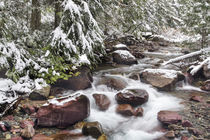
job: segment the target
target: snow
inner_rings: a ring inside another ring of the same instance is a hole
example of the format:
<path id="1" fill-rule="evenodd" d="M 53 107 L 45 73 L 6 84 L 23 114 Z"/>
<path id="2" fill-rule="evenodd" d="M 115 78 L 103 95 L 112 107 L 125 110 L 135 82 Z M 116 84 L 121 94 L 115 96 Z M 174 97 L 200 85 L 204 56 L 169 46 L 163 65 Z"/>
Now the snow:
<path id="1" fill-rule="evenodd" d="M 82 64 L 91 64 L 89 60 L 88 59 L 86 54 L 82 54 L 84 55 L 79 56 L 79 63 Z"/>
<path id="2" fill-rule="evenodd" d="M 59 98 L 55 98 L 47 101 L 49 102 L 45 104 L 42 106 L 47 106 L 51 104 L 59 106 L 63 106 L 65 103 L 75 100 L 76 102 L 76 98 L 80 96 L 81 94 L 76 93 L 75 95 L 68 96 Z"/>
<path id="3" fill-rule="evenodd" d="M 198 41 L 201 37 L 200 35 L 196 35 L 192 36 L 186 35 L 182 32 L 178 30 L 171 28 L 170 28 L 163 30 L 160 34 L 162 35 L 154 35 L 154 37 L 156 37 L 164 39 L 165 41 L 177 43 L 181 43 L 185 41 L 190 42 L 194 42 Z"/>
<path id="4" fill-rule="evenodd" d="M 113 52 L 116 53 L 120 55 L 122 57 L 126 59 L 133 58 L 131 59 L 135 59 L 135 58 L 129 51 L 125 50 L 117 50 Z"/>
<path id="5" fill-rule="evenodd" d="M 128 47 L 124 44 L 118 44 L 113 47 L 117 48 L 126 48 Z"/>
<path id="6" fill-rule="evenodd" d="M 170 59 L 170 60 L 163 63 L 162 65 L 166 65 L 172 63 L 183 60 L 190 57 L 196 56 L 202 54 L 203 50 L 199 50 L 201 51 L 198 51 L 191 53 L 181 56 L 177 57 L 173 59 Z"/>
<path id="7" fill-rule="evenodd" d="M 10 103 L 14 101 L 17 97 L 17 95 L 12 92 L 11 93 L 11 94 L 5 92 L 8 91 L 13 91 L 11 90 L 13 85 L 15 84 L 12 80 L 6 79 L 0 79 L 0 104 L 6 103 Z"/>
<path id="8" fill-rule="evenodd" d="M 177 78 L 177 74 L 181 73 L 182 72 L 173 70 L 161 69 L 146 69 L 142 72 L 147 72 L 155 74 L 159 74 L 166 78 L 171 78 L 169 79 Z"/>
<path id="9" fill-rule="evenodd" d="M 5 6 L 4 2 L 2 2 L 4 1 L 0 2 L 0 9 L 4 8 Z"/>
<path id="10" fill-rule="evenodd" d="M 45 57 L 49 56 L 50 52 L 48 49 L 45 54 Z"/>
<path id="11" fill-rule="evenodd" d="M 204 65 L 208 63 L 208 67 L 210 62 L 210 57 L 209 57 L 206 59 L 198 65 L 196 66 L 191 66 L 192 70 L 190 72 L 191 75 L 195 75 L 203 66 Z"/>

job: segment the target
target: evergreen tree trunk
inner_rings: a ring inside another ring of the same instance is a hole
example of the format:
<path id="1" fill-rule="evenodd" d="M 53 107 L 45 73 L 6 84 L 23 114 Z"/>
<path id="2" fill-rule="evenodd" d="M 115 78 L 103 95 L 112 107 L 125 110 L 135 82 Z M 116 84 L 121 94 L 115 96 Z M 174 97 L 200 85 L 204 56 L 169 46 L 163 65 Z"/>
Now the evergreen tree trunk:
<path id="1" fill-rule="evenodd" d="M 55 28 L 59 26 L 61 19 L 62 5 L 61 7 L 62 0 L 55 0 L 55 20 L 54 24 Z"/>
<path id="2" fill-rule="evenodd" d="M 41 24 L 41 13 L 39 0 L 32 0 L 32 7 L 31 22 L 31 29 L 32 31 L 37 30 L 38 30 Z"/>

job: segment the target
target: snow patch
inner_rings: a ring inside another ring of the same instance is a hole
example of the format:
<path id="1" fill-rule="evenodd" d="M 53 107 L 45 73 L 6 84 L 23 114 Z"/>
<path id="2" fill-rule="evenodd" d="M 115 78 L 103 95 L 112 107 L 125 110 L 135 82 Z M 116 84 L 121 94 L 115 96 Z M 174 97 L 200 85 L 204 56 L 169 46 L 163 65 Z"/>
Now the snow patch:
<path id="1" fill-rule="evenodd" d="M 129 51 L 125 50 L 117 50 L 113 52 L 118 54 L 123 58 L 128 59 L 133 58 L 131 59 L 135 59 L 135 58 Z"/>
<path id="2" fill-rule="evenodd" d="M 118 44 L 113 47 L 117 48 L 126 48 L 128 47 L 124 44 Z"/>
<path id="3" fill-rule="evenodd" d="M 45 104 L 42 106 L 47 106 L 51 104 L 59 106 L 62 106 L 66 103 L 74 100 L 75 101 L 77 100 L 75 99 L 81 95 L 82 94 L 77 94 L 69 96 L 59 98 L 55 98 L 47 101 L 49 102 Z"/>
<path id="4" fill-rule="evenodd" d="M 161 69 L 146 69 L 142 72 L 147 72 L 155 74 L 159 74 L 166 78 L 171 78 L 169 79 L 177 78 L 177 74 L 181 73 L 182 72 L 173 70 Z"/>
<path id="5" fill-rule="evenodd" d="M 82 64 L 82 63 L 85 64 L 89 64 L 90 65 L 91 64 L 89 60 L 88 59 L 86 54 L 82 54 L 84 55 L 79 56 L 79 63 Z"/>
<path id="6" fill-rule="evenodd" d="M 198 65 L 197 66 L 193 66 L 189 67 L 193 69 L 190 71 L 191 76 L 192 75 L 195 75 L 204 65 L 208 63 L 208 68 L 210 68 L 210 57 L 209 57 L 206 59 Z"/>

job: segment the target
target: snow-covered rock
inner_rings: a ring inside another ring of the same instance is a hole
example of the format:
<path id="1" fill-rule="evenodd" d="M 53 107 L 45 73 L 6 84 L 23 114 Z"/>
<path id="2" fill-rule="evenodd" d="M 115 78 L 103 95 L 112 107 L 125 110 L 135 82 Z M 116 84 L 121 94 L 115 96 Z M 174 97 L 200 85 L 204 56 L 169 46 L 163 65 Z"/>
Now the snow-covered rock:
<path id="1" fill-rule="evenodd" d="M 184 75 L 179 71 L 163 69 L 145 69 L 140 75 L 140 77 L 141 81 L 152 85 L 160 90 L 166 91 L 170 91 L 173 90 L 177 81 L 184 80 Z"/>
<path id="2" fill-rule="evenodd" d="M 136 59 L 129 51 L 125 50 L 118 50 L 114 51 L 112 55 L 113 55 L 113 61 L 117 63 L 118 64 L 123 64 L 128 65 L 137 64 L 137 60 Z"/>
<path id="3" fill-rule="evenodd" d="M 128 50 L 128 47 L 124 44 L 118 44 L 113 47 L 113 48 L 115 51 L 118 50 Z"/>

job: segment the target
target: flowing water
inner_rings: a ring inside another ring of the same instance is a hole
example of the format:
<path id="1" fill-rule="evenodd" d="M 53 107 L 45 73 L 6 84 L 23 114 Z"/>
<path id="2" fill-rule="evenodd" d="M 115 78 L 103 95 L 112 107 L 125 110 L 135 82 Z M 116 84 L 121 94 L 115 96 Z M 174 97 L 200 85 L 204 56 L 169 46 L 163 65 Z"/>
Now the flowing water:
<path id="1" fill-rule="evenodd" d="M 180 99 L 174 97 L 165 92 L 160 92 L 155 89 L 151 86 L 143 83 L 138 80 L 133 80 L 128 78 L 128 75 L 124 74 L 125 75 L 118 74 L 118 75 L 110 73 L 119 73 L 119 70 L 130 73 L 132 71 L 140 71 L 136 68 L 142 67 L 142 63 L 131 67 L 126 67 L 107 70 L 98 72 L 94 74 L 94 81 L 91 88 L 86 90 L 79 91 L 75 92 L 84 94 L 89 97 L 90 101 L 90 115 L 87 120 L 91 122 L 93 121 L 97 121 L 101 123 L 104 131 L 108 136 L 110 140 L 152 140 L 159 137 L 163 135 L 163 133 L 157 130 L 158 126 L 160 125 L 157 119 L 157 113 L 161 110 L 178 110 L 182 108 L 180 104 Z M 99 85 L 97 84 L 100 79 L 103 75 L 123 78 L 129 85 L 124 89 L 135 88 L 145 89 L 149 94 L 149 98 L 148 102 L 142 105 L 143 109 L 144 109 L 144 113 L 143 117 L 124 117 L 116 113 L 117 102 L 115 100 L 115 96 L 119 91 L 110 88 L 105 85 Z M 91 95 L 95 93 L 107 95 L 111 101 L 111 104 L 108 110 L 104 111 L 100 111 L 95 104 L 94 98 Z M 68 95 L 70 91 L 69 90 Z"/>

